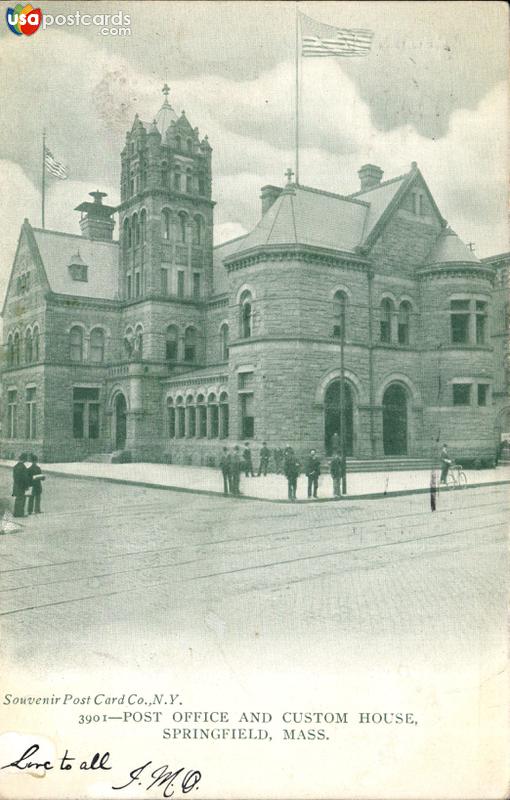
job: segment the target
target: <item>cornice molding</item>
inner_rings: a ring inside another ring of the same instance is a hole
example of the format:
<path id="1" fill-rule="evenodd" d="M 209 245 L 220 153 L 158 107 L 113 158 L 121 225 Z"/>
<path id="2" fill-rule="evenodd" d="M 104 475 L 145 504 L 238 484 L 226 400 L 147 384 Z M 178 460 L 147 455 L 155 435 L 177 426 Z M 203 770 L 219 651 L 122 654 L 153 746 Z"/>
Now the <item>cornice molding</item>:
<path id="1" fill-rule="evenodd" d="M 369 264 L 367 259 L 351 254 L 342 254 L 338 251 L 298 244 L 287 244 L 283 245 L 261 245 L 239 254 L 234 254 L 223 260 L 224 265 L 228 272 L 239 270 L 260 262 L 301 261 L 305 263 L 318 263 L 336 267 L 345 268 L 357 271 L 367 271 Z"/>
<path id="2" fill-rule="evenodd" d="M 464 263 L 459 262 L 451 265 L 446 265 L 428 266 L 418 269 L 416 274 L 418 279 L 425 279 L 434 278 L 438 279 L 461 278 L 480 278 L 483 280 L 488 280 L 493 286 L 495 279 L 495 274 L 494 270 L 477 264 L 475 265 L 469 262 Z"/>

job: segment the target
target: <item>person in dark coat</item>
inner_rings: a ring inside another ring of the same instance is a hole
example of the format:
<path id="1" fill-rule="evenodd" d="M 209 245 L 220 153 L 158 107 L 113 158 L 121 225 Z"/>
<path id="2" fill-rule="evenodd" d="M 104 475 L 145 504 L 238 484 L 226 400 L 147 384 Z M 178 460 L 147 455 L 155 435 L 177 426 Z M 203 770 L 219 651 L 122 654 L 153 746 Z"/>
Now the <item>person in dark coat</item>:
<path id="1" fill-rule="evenodd" d="M 296 500 L 297 481 L 300 471 L 300 465 L 291 448 L 288 448 L 287 454 L 284 465 L 284 473 L 287 479 L 288 485 L 288 499 L 292 500 Z"/>
<path id="2" fill-rule="evenodd" d="M 260 460 L 258 474 L 259 477 L 262 473 L 265 477 L 267 474 L 270 456 L 270 451 L 267 446 L 266 442 L 263 442 L 262 447 L 259 454 Z"/>
<path id="3" fill-rule="evenodd" d="M 332 455 L 334 455 L 340 452 L 340 438 L 339 433 L 335 431 L 332 436 L 331 439 L 331 449 Z"/>
<path id="4" fill-rule="evenodd" d="M 240 493 L 240 476 L 242 464 L 238 446 L 236 445 L 230 461 L 230 476 L 231 494 L 238 496 Z"/>
<path id="5" fill-rule="evenodd" d="M 13 485 L 12 496 L 15 498 L 14 503 L 13 517 L 25 517 L 25 502 L 26 492 L 30 485 L 30 478 L 27 468 L 24 463 L 27 457 L 25 453 L 22 453 L 13 469 Z"/>
<path id="6" fill-rule="evenodd" d="M 228 495 L 232 491 L 231 482 L 231 456 L 228 451 L 228 447 L 223 447 L 223 450 L 219 463 L 223 478 L 224 495 Z"/>
<path id="7" fill-rule="evenodd" d="M 449 456 L 447 446 L 448 445 L 444 444 L 441 453 L 440 457 L 441 467 L 440 484 L 442 483 L 446 484 L 448 472 L 451 465 L 453 463 Z"/>
<path id="8" fill-rule="evenodd" d="M 253 470 L 252 455 L 249 444 L 250 443 L 246 442 L 243 452 L 243 467 L 245 474 L 245 478 L 250 476 L 255 477 L 255 474 Z"/>
<path id="9" fill-rule="evenodd" d="M 31 455 L 31 464 L 27 471 L 30 479 L 30 485 L 31 493 L 28 499 L 28 514 L 37 513 L 41 513 L 41 506 L 42 484 L 44 477 L 41 469 L 37 462 L 37 456 L 34 454 Z"/>
<path id="10" fill-rule="evenodd" d="M 308 478 L 308 496 L 310 499 L 313 490 L 313 497 L 317 498 L 318 485 L 320 472 L 321 468 L 320 461 L 316 454 L 316 450 L 312 449 L 305 463 L 305 473 Z"/>
<path id="11" fill-rule="evenodd" d="M 340 484 L 342 472 L 342 460 L 340 454 L 338 453 L 334 453 L 330 463 L 330 473 L 332 478 L 333 486 L 333 493 L 334 497 L 341 497 L 341 491 Z"/>

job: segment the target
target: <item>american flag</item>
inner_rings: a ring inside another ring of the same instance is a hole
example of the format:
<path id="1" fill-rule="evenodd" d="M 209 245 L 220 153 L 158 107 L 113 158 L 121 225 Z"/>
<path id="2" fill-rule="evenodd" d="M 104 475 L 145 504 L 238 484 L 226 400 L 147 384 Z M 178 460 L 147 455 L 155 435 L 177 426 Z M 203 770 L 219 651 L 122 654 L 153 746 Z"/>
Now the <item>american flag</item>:
<path id="1" fill-rule="evenodd" d="M 45 156 L 44 161 L 47 172 L 57 178 L 61 180 L 67 179 L 69 174 L 67 168 L 60 162 L 56 160 L 50 150 L 45 146 Z"/>
<path id="2" fill-rule="evenodd" d="M 374 32 L 367 29 L 348 29 L 327 25 L 317 21 L 303 14 L 300 14 L 301 19 L 302 57 L 325 57 L 329 56 L 346 57 L 361 57 L 367 55 L 371 49 Z"/>

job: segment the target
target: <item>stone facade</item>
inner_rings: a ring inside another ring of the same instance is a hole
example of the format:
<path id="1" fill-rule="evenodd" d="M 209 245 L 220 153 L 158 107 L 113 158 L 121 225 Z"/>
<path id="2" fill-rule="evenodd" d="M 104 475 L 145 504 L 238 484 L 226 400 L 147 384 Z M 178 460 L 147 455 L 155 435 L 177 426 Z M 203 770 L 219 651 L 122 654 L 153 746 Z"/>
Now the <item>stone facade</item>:
<path id="1" fill-rule="evenodd" d="M 508 320 L 508 253 L 480 262 L 444 221 L 415 163 L 406 175 L 384 182 L 380 168 L 368 164 L 360 170 L 362 190 L 347 197 L 296 185 L 262 187 L 262 219 L 248 235 L 213 249 L 212 149 L 182 114 L 179 118 L 166 101 L 151 125 L 136 117 L 122 153 L 121 204 L 117 209 L 104 205 L 102 192 L 91 192 L 95 202 L 80 204 L 82 237 L 34 228 L 24 220 L 3 310 L 2 457 L 35 450 L 43 461 L 71 461 L 124 450 L 135 460 L 215 464 L 222 447 L 250 440 L 255 454 L 264 440 L 272 448 L 292 445 L 301 455 L 312 446 L 324 455 L 343 423 L 346 451 L 355 458 L 430 457 L 444 440 L 459 459 L 492 459 L 501 433 L 510 431 Z M 119 242 L 112 239 L 114 211 L 119 213 Z"/>

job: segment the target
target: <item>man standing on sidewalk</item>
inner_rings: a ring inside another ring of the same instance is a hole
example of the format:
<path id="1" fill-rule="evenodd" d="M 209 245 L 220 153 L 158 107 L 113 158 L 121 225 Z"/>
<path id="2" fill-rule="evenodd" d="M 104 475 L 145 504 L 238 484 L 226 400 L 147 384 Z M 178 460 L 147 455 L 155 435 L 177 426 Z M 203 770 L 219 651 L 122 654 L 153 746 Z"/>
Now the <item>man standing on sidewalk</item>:
<path id="1" fill-rule="evenodd" d="M 441 453 L 440 457 L 441 467 L 440 484 L 445 483 L 446 485 L 448 472 L 451 465 L 452 461 L 449 457 L 447 446 L 448 445 L 444 444 Z"/>
<path id="2" fill-rule="evenodd" d="M 231 482 L 231 457 L 228 451 L 228 447 L 223 447 L 223 451 L 220 460 L 219 465 L 222 473 L 223 479 L 224 494 L 227 495 L 232 491 Z"/>
<path id="3" fill-rule="evenodd" d="M 270 451 L 267 446 L 266 442 L 263 442 L 262 447 L 260 451 L 260 461 L 259 465 L 258 476 L 264 475 L 265 477 L 267 474 L 270 456 Z"/>
<path id="4" fill-rule="evenodd" d="M 13 469 L 13 483 L 12 496 L 15 498 L 14 503 L 13 517 L 25 517 L 25 496 L 30 484 L 30 479 L 27 468 L 24 463 L 27 457 L 25 453 L 22 453 Z"/>
<path id="5" fill-rule="evenodd" d="M 334 497 L 341 497 L 341 490 L 340 485 L 342 474 L 342 460 L 340 455 L 337 451 L 336 453 L 334 453 L 330 463 L 330 473 L 332 478 L 333 486 L 333 493 Z"/>
<path id="6" fill-rule="evenodd" d="M 31 464 L 27 471 L 29 476 L 31 489 L 31 493 L 28 499 L 28 514 L 37 513 L 41 513 L 42 480 L 44 480 L 41 469 L 37 462 L 37 456 L 33 454 L 31 456 Z"/>
<path id="7" fill-rule="evenodd" d="M 245 473 L 245 477 L 255 477 L 255 474 L 253 470 L 252 455 L 249 444 L 250 443 L 246 442 L 243 452 L 243 466 Z"/>
<path id="8" fill-rule="evenodd" d="M 235 445 L 232 457 L 231 455 L 230 470 L 230 479 L 231 493 L 237 497 L 240 493 L 240 476 L 242 464 L 239 452 L 239 446 Z"/>
<path id="9" fill-rule="evenodd" d="M 287 479 L 288 485 L 288 499 L 292 500 L 296 500 L 297 481 L 300 471 L 300 466 L 291 447 L 289 448 L 284 463 L 284 473 Z"/>
<path id="10" fill-rule="evenodd" d="M 312 449 L 306 461 L 305 468 L 305 472 L 308 478 L 308 496 L 310 499 L 313 490 L 313 497 L 317 498 L 318 485 L 321 466 L 320 461 L 316 454 L 316 450 Z"/>

